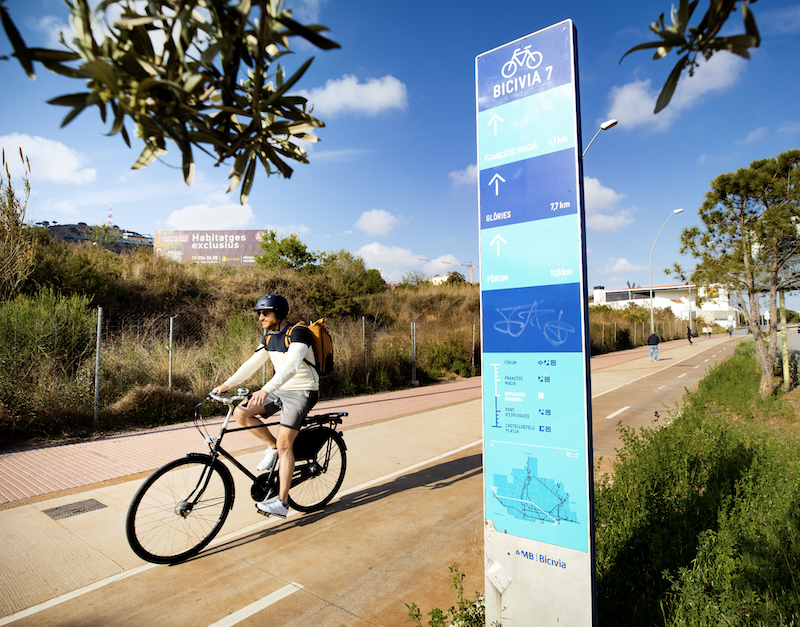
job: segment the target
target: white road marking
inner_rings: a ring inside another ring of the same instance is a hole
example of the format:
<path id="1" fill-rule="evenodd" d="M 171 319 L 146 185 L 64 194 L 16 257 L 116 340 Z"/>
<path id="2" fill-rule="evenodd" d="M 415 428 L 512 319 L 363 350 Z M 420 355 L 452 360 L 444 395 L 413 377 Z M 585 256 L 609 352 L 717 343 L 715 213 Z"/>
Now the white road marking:
<path id="1" fill-rule="evenodd" d="M 682 374 L 677 377 L 677 378 L 681 378 L 685 376 L 686 376 L 687 373 L 682 373 Z"/>
<path id="2" fill-rule="evenodd" d="M 663 389 L 666 386 L 664 385 L 663 385 L 659 387 L 654 391 L 659 391 Z"/>
<path id="3" fill-rule="evenodd" d="M 697 369 L 701 366 L 697 365 L 692 369 Z"/>
<path id="4" fill-rule="evenodd" d="M 210 625 L 209 627 L 231 627 L 255 614 L 286 597 L 303 588 L 303 586 L 297 583 L 291 583 L 263 598 L 245 607 Z"/>
<path id="5" fill-rule="evenodd" d="M 626 406 L 613 413 L 605 417 L 606 420 L 611 419 L 615 417 L 630 408 L 630 406 Z"/>
<path id="6" fill-rule="evenodd" d="M 593 395 L 592 400 L 606 394 L 617 390 L 625 386 L 645 378 L 664 371 L 681 363 L 695 357 L 701 353 L 711 349 L 712 347 L 708 347 L 691 356 L 685 358 L 658 370 L 650 372 L 642 376 L 600 393 Z M 695 365 L 695 369 L 700 367 Z"/>
<path id="7" fill-rule="evenodd" d="M 127 571 L 103 579 L 84 587 L 54 598 L 16 613 L 0 618 L 0 627 L 61 604 L 131 576 L 138 575 L 159 565 L 148 563 Z M 365 488 L 431 463 L 483 443 L 481 439 L 381 477 L 354 487 L 338 494 L 338 498 Z M 249 534 L 265 527 L 284 522 L 284 519 L 273 517 L 215 539 L 208 548 L 229 542 L 240 536 Z M 290 510 L 288 518 L 296 513 Z"/>

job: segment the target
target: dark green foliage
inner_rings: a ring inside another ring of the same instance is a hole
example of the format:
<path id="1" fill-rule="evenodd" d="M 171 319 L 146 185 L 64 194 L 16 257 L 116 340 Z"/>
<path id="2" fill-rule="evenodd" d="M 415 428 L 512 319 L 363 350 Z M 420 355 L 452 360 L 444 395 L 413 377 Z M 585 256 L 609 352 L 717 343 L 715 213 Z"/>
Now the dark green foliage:
<path id="1" fill-rule="evenodd" d="M 271 270 L 286 268 L 301 269 L 316 262 L 316 257 L 299 238 L 297 234 L 291 234 L 285 237 L 279 238 L 275 230 L 271 230 L 262 236 L 262 240 L 259 245 L 264 252 L 256 256 L 256 265 Z"/>
<path id="2" fill-rule="evenodd" d="M 797 486 L 800 481 L 797 436 L 783 437 L 763 423 L 768 419 L 786 425 L 787 410 L 779 398 L 762 401 L 757 392 L 760 374 L 751 351 L 744 350 L 714 368 L 695 392 L 686 394 L 683 407 L 668 427 L 638 432 L 622 429 L 623 448 L 619 454 L 613 477 L 599 478 L 595 491 L 598 593 L 598 605 L 601 625 L 791 625 L 800 620 L 800 600 L 797 584 L 800 579 L 800 543 L 798 539 Z"/>

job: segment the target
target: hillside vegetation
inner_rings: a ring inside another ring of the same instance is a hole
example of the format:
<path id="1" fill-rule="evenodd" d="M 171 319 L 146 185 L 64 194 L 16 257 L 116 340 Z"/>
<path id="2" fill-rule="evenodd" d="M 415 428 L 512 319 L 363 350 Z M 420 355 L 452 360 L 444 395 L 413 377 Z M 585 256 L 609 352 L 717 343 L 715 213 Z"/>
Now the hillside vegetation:
<path id="1" fill-rule="evenodd" d="M 406 388 L 412 383 L 412 352 L 416 349 L 416 377 L 419 384 L 478 374 L 480 361 L 480 297 L 478 287 L 458 280 L 439 286 L 415 281 L 390 289 L 375 270 L 367 269 L 363 260 L 345 251 L 318 253 L 315 262 L 299 268 L 232 267 L 178 263 L 143 249 L 118 255 L 90 242 L 77 245 L 53 241 L 45 229 L 38 229 L 32 270 L 15 297 L 0 303 L 0 432 L 5 445 L 27 438 L 72 436 L 186 420 L 189 408 L 210 389 L 224 380 L 251 354 L 262 334 L 252 306 L 264 293 L 282 293 L 291 303 L 290 320 L 311 321 L 324 316 L 335 341 L 336 365 L 334 374 L 322 381 L 322 399 Z M 592 354 L 641 345 L 649 329 L 649 309 L 636 307 L 620 312 L 607 307 L 591 308 Z M 669 311 L 656 310 L 656 324 L 663 339 L 683 336 L 682 325 Z M 98 417 L 94 421 L 97 309 L 103 308 L 98 395 Z M 267 369 L 246 384 L 251 388 L 260 387 L 271 374 Z M 412 323 L 417 344 L 412 346 Z"/>

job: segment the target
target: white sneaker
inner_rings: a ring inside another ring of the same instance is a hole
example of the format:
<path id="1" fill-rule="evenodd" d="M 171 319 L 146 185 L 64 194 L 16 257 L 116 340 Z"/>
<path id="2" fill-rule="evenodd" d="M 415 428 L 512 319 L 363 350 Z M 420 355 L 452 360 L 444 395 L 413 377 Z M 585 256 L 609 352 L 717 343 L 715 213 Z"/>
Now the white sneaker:
<path id="1" fill-rule="evenodd" d="M 267 470 L 271 468 L 274 464 L 277 458 L 278 454 L 275 448 L 269 447 L 265 449 L 265 453 L 264 457 L 261 462 L 257 466 L 257 471 L 262 472 Z"/>
<path id="2" fill-rule="evenodd" d="M 255 504 L 257 508 L 261 513 L 268 515 L 273 515 L 282 518 L 286 518 L 288 513 L 288 506 L 283 504 L 279 497 L 272 498 L 272 500 Z"/>

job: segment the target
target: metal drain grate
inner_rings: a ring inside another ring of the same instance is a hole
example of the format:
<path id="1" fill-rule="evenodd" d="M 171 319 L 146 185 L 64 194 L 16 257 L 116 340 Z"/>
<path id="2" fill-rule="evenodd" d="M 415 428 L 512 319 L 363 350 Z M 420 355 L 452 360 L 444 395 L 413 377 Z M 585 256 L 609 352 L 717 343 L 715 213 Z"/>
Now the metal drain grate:
<path id="1" fill-rule="evenodd" d="M 55 520 L 63 519 L 80 514 L 104 508 L 107 506 L 94 499 L 88 499 L 86 500 L 57 507 L 42 511 Z"/>

